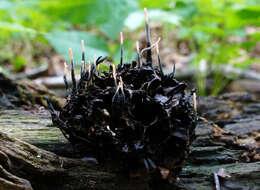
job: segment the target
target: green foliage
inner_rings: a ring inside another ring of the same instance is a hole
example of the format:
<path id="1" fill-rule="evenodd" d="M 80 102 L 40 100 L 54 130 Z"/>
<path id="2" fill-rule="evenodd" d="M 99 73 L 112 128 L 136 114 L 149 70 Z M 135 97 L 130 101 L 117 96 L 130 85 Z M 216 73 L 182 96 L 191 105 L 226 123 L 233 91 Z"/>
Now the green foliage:
<path id="1" fill-rule="evenodd" d="M 0 28 L 1 30 L 5 30 L 11 32 L 22 32 L 35 33 L 36 31 L 34 29 L 28 28 L 24 26 L 17 23 L 4 22 L 0 21 Z"/>
<path id="2" fill-rule="evenodd" d="M 98 23 L 98 25 L 101 31 L 108 37 L 112 40 L 114 40 L 117 36 L 119 32 L 123 29 L 124 25 L 124 21 L 131 12 L 137 9 L 138 5 L 135 1 L 123 0 L 98 0 L 95 4 L 94 10 L 88 16 L 87 20 L 88 20 L 92 21 L 92 23 Z M 105 13 L 103 14 L 96 14 L 98 13 Z"/>
<path id="3" fill-rule="evenodd" d="M 229 64 L 242 68 L 247 68 L 253 60 L 248 57 L 239 62 L 238 58 L 244 56 L 241 52 L 245 52 L 249 53 L 256 44 L 257 40 L 253 39 L 253 35 L 258 36 L 259 32 L 252 35 L 246 33 L 245 28 L 247 26 L 259 26 L 260 22 L 260 5 L 252 1 L 240 0 L 241 1 L 229 0 L 189 0 L 185 1 L 177 1 L 176 5 L 173 9 L 176 13 L 184 18 L 181 26 L 178 32 L 178 38 L 187 40 L 189 43 L 193 53 L 193 59 L 192 63 L 197 67 L 199 67 L 202 60 L 206 62 L 209 69 L 212 65 Z M 227 81 L 224 80 L 223 75 L 216 72 L 213 75 L 213 84 L 211 90 L 211 94 L 214 95 L 218 94 L 224 88 Z M 207 75 L 198 69 L 197 79 L 199 90 L 201 95 L 206 95 L 206 81 L 205 79 Z M 231 38 L 238 39 L 238 42 L 232 42 Z"/>
<path id="4" fill-rule="evenodd" d="M 87 59 L 93 60 L 93 54 L 100 55 L 108 55 L 112 58 L 114 62 L 118 62 L 120 49 L 116 38 L 120 32 L 125 28 L 126 35 L 135 38 L 140 28 L 144 27 L 143 8 L 146 7 L 149 9 L 149 20 L 163 23 L 165 27 L 163 30 L 166 36 L 173 30 L 176 30 L 178 40 L 183 40 L 187 41 L 191 50 L 192 64 L 198 68 L 197 79 L 200 93 L 206 95 L 206 74 L 200 71 L 199 67 L 201 62 L 205 62 L 209 67 L 224 64 L 228 64 L 242 68 L 247 68 L 254 60 L 244 54 L 249 54 L 252 49 L 260 39 L 259 28 L 256 33 L 246 33 L 246 26 L 260 27 L 260 7 L 259 0 L 158 0 L 154 1 L 148 0 L 77 0 L 70 1 L 66 0 L 0 0 L 0 48 L 3 49 L 12 41 L 17 41 L 20 39 L 31 41 L 39 41 L 42 43 L 49 43 L 55 50 L 66 58 L 68 54 L 68 48 L 71 47 L 74 53 L 75 61 L 80 60 L 80 40 L 85 40 L 86 47 Z M 0 61 L 8 61 L 14 65 L 15 70 L 19 70 L 26 64 L 26 60 L 16 53 L 5 52 L 0 54 Z M 211 90 L 211 94 L 216 94 L 220 92 L 224 86 L 223 76 L 217 73 L 213 73 L 213 85 Z M 124 59 L 129 60 L 137 55 L 133 52 L 134 41 L 128 37 L 129 40 L 125 40 L 125 50 Z M 173 42 L 164 42 L 165 45 Z M 245 56 L 242 60 L 238 58 Z M 239 39 L 234 41 L 230 39 Z"/>
<path id="5" fill-rule="evenodd" d="M 179 16 L 168 11 L 164 11 L 159 9 L 151 9 L 153 10 L 149 10 L 149 20 L 151 21 L 155 21 L 165 23 L 169 23 L 175 25 L 179 25 L 180 21 L 180 17 Z M 139 11 L 134 12 L 128 16 L 128 17 L 125 22 L 126 27 L 127 27 L 132 31 L 137 29 L 144 24 L 144 15 L 143 10 L 139 10 Z"/>
<path id="6" fill-rule="evenodd" d="M 86 60 L 93 60 L 93 55 L 100 56 L 107 56 L 108 54 L 108 47 L 105 40 L 99 36 L 97 35 L 91 34 L 87 32 L 73 31 L 55 31 L 44 35 L 46 38 L 55 49 L 58 52 L 62 55 L 69 60 L 68 54 L 68 50 L 70 47 L 73 51 L 73 54 L 75 62 L 75 64 L 80 65 L 81 55 L 81 40 L 84 40 L 86 44 L 85 43 L 86 56 Z"/>
<path id="7" fill-rule="evenodd" d="M 17 58 L 16 56 L 13 63 L 14 67 L 14 68 L 16 71 L 20 71 L 24 67 L 26 63 L 26 59 L 25 58 L 21 56 L 17 56 Z"/>
<path id="8" fill-rule="evenodd" d="M 109 55 L 108 43 L 113 42 L 119 33 L 123 29 L 125 19 L 132 11 L 136 11 L 138 8 L 138 4 L 136 1 L 120 0 L 76 0 L 72 1 L 62 0 L 24 0 L 2 0 L 0 3 L 0 15 L 2 16 L 0 23 L 2 45 L 0 41 L 0 46 L 4 46 L 6 40 L 12 39 L 12 33 L 24 33 L 31 38 L 36 38 L 41 41 L 43 36 L 57 52 L 66 57 L 69 47 L 73 49 L 75 60 L 79 60 L 80 48 L 80 40 L 84 39 L 86 44 L 87 59 L 93 59 L 94 53 L 98 56 L 103 55 Z M 83 32 L 81 32 L 93 28 L 100 30 L 93 33 L 99 33 L 99 35 Z M 110 40 L 106 42 L 103 35 L 100 35 L 100 31 Z M 10 60 L 11 64 L 15 62 Z M 15 69 L 18 65 L 14 65 Z"/>

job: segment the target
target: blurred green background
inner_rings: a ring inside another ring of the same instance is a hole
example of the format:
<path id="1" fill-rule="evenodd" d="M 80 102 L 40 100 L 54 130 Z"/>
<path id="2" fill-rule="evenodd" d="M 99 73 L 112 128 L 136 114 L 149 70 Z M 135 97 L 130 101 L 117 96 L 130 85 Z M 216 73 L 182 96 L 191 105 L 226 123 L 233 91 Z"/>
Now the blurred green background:
<path id="1" fill-rule="evenodd" d="M 108 55 L 111 62 L 117 63 L 119 59 L 119 32 L 124 31 L 125 60 L 130 61 L 136 57 L 134 47 L 135 41 L 144 39 L 143 34 L 144 27 L 143 8 L 148 8 L 148 12 L 151 23 L 152 37 L 156 38 L 161 35 L 161 55 L 165 66 L 170 68 L 176 60 L 176 55 L 185 59 L 187 63 L 185 67 L 196 67 L 196 76 L 197 86 L 201 95 L 219 94 L 228 82 L 227 78 L 223 77 L 219 71 L 215 71 L 210 76 L 213 80 L 211 89 L 207 92 L 205 68 L 221 65 L 228 65 L 242 69 L 247 69 L 251 64 L 259 62 L 259 54 L 253 53 L 260 39 L 260 0 L 137 0 L 75 0 L 71 1 L 65 0 L 0 0 L 0 71 L 7 73 L 17 73 L 46 64 L 53 64 L 57 55 L 59 59 L 68 59 L 68 48 L 72 48 L 76 64 L 79 65 L 81 56 L 80 41 L 85 40 L 87 59 L 93 60 L 93 55 Z"/>

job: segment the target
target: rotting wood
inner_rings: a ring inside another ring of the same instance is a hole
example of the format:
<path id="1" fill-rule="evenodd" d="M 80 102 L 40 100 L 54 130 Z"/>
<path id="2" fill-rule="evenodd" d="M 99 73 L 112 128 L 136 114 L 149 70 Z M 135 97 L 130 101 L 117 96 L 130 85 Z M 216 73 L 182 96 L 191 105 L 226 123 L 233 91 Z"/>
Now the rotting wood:
<path id="1" fill-rule="evenodd" d="M 222 189 L 256 188 L 260 188 L 260 161 L 258 156 L 260 152 L 259 139 L 256 137 L 260 127 L 254 131 L 248 133 L 245 122 L 240 120 L 257 121 L 260 113 L 260 103 L 255 101 L 253 97 L 246 93 L 233 93 L 231 94 L 226 94 L 216 98 L 206 98 L 199 101 L 198 108 L 199 114 L 209 119 L 200 122 L 196 130 L 197 137 L 192 146 L 192 151 L 182 172 L 180 178 L 180 182 L 183 182 L 188 189 L 201 189 L 210 190 L 214 188 L 213 174 L 223 167 L 232 177 L 225 179 L 219 177 Z M 58 130 L 48 127 L 51 122 L 49 116 L 46 112 L 36 113 L 31 113 L 21 110 L 0 111 L 0 131 L 5 131 L 13 137 L 18 137 L 30 143 L 32 143 L 42 148 L 53 151 L 61 155 L 71 156 L 75 154 L 72 148 L 67 148 L 69 145 Z M 135 189 L 149 189 L 149 185 L 145 182 L 132 180 L 131 182 L 127 178 L 111 173 L 101 171 L 99 167 L 93 163 L 84 167 L 72 165 L 63 170 L 65 174 L 72 176 L 70 184 L 78 184 L 74 189 L 86 188 L 92 187 L 92 189 L 127 189 L 127 187 Z M 48 183 L 44 174 L 38 174 L 44 179 L 40 183 L 34 178 L 28 178 L 30 169 L 24 169 L 31 165 L 27 163 L 23 170 L 6 170 L 10 173 L 30 181 L 33 188 L 37 190 L 54 189 L 60 185 L 65 189 L 73 189 L 73 187 L 60 184 L 59 177 L 55 178 L 58 182 L 52 181 Z M 53 167 L 60 171 L 60 166 L 56 159 L 60 158 L 64 158 L 48 152 L 44 151 L 43 157 L 39 158 L 41 165 L 46 165 L 44 160 L 49 159 Z M 20 141 L 16 141 L 7 146 L 3 144 L 5 135 L 1 135 L 1 147 L 8 147 L 9 154 L 4 152 L 7 156 L 13 158 L 10 154 L 10 150 L 9 146 L 15 146 L 21 152 L 26 151 L 25 147 L 14 145 L 18 142 L 24 144 Z M 239 128 L 240 135 L 234 134 L 227 129 L 231 123 L 246 126 Z M 47 165 L 44 170 L 40 170 L 41 166 L 36 171 L 50 175 L 58 175 L 51 172 L 46 172 Z M 14 165 L 19 164 L 16 159 L 9 158 Z M 74 160 L 84 165 L 85 162 L 79 159 L 67 159 Z M 22 131 L 26 131 L 27 135 L 21 135 Z M 36 149 L 37 154 L 43 150 Z M 162 189 L 160 188 L 155 186 L 154 189 Z M 23 130 L 19 130 L 20 125 Z M 16 126 L 11 128 L 12 124 Z M 46 130 L 46 135 L 43 135 Z M 1 165 L 5 168 L 7 166 Z M 37 135 L 37 133 L 43 134 Z M 51 155 L 51 157 L 45 155 Z"/>

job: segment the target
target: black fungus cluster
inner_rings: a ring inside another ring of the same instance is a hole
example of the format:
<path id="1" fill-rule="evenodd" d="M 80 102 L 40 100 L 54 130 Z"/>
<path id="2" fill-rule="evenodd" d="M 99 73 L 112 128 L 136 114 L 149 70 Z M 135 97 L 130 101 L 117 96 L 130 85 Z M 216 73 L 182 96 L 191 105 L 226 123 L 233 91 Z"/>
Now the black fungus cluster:
<path id="1" fill-rule="evenodd" d="M 197 118 L 193 100 L 194 91 L 185 94 L 186 84 L 178 81 L 174 78 L 174 72 L 167 75 L 162 72 L 162 70 L 153 66 L 150 49 L 148 48 L 147 59 L 141 63 L 140 59 L 129 64 L 121 62 L 116 68 L 112 64 L 109 71 L 99 72 L 97 68 L 106 58 L 99 57 L 93 64 L 84 65 L 81 73 L 81 77 L 79 81 L 74 83 L 71 94 L 67 96 L 67 100 L 60 112 L 55 111 L 50 103 L 53 122 L 63 133 L 65 137 L 69 140 L 82 155 L 87 156 L 95 157 L 101 165 L 114 171 L 119 171 L 139 175 L 138 173 L 148 173 L 157 169 L 164 179 L 172 176 L 176 177 L 180 171 L 189 152 L 189 146 L 194 138 L 194 134 Z"/>

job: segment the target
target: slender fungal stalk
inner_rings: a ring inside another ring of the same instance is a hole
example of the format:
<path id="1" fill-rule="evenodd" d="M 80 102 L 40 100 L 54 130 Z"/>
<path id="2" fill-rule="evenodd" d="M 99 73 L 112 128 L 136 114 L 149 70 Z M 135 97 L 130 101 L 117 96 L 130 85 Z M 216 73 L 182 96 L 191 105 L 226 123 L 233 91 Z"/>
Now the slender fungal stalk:
<path id="1" fill-rule="evenodd" d="M 98 64 L 97 67 L 97 74 L 99 77 L 100 73 L 100 64 Z"/>
<path id="2" fill-rule="evenodd" d="M 123 42 L 124 41 L 123 38 L 123 34 L 124 33 L 120 32 L 120 64 L 122 67 L 123 63 L 123 55 L 124 51 Z"/>
<path id="3" fill-rule="evenodd" d="M 81 64 L 81 76 L 80 74 L 81 78 L 82 78 L 84 74 L 84 69 L 85 63 L 82 59 Z"/>
<path id="4" fill-rule="evenodd" d="M 175 75 L 176 67 L 176 63 L 174 61 L 173 72 L 173 78 Z"/>
<path id="5" fill-rule="evenodd" d="M 196 92 L 194 92 L 193 95 L 193 105 L 195 113 L 197 113 L 197 103 Z"/>
<path id="6" fill-rule="evenodd" d="M 137 62 L 139 68 L 141 66 L 140 55 L 140 50 L 139 41 L 136 41 L 136 45 L 137 55 Z"/>
<path id="7" fill-rule="evenodd" d="M 159 43 L 157 43 L 156 46 L 156 50 L 158 63 L 160 71 L 162 74 L 163 75 L 164 75 L 163 72 L 161 63 L 160 59 L 159 50 Z"/>
<path id="8" fill-rule="evenodd" d="M 93 72 L 96 72 L 97 60 L 96 62 L 97 58 L 96 60 L 96 54 L 94 54 L 93 57 L 93 63 L 95 71 Z"/>
<path id="9" fill-rule="evenodd" d="M 147 10 L 148 9 L 144 8 L 144 13 L 146 29 L 146 34 L 147 48 L 149 48 L 151 45 L 150 34 L 150 30 L 148 16 Z M 146 58 L 148 60 L 146 60 L 148 65 L 152 65 L 152 56 L 151 49 L 148 49 Z"/>
<path id="10" fill-rule="evenodd" d="M 88 71 L 89 65 L 89 60 L 88 63 L 85 68 L 85 73 L 89 72 Z"/>
<path id="11" fill-rule="evenodd" d="M 69 48 L 69 52 L 71 63 L 71 71 L 72 85 L 72 92 L 74 93 L 76 90 L 76 82 L 74 70 L 74 65 L 73 56 L 71 48 Z"/>
<path id="12" fill-rule="evenodd" d="M 92 62 L 88 61 L 88 82 L 90 82 L 91 76 L 91 63 Z"/>
<path id="13" fill-rule="evenodd" d="M 68 74 L 68 66 L 66 62 L 64 62 L 64 74 L 63 78 L 65 85 L 66 93 L 66 97 L 69 95 L 68 84 L 67 78 Z"/>
<path id="14" fill-rule="evenodd" d="M 120 92 L 120 90 L 123 97 L 124 102 L 125 100 L 125 95 L 123 89 L 123 81 L 121 75 L 120 77 L 119 84 L 117 86 L 116 91 L 112 99 L 112 103 L 113 101 L 114 103 L 115 99 Z"/>
<path id="15" fill-rule="evenodd" d="M 123 81 L 121 75 L 120 77 L 119 86 L 121 90 L 122 93 L 124 93 L 123 90 Z"/>
<path id="16" fill-rule="evenodd" d="M 81 69 L 81 77 L 84 75 L 85 71 L 85 51 L 84 40 L 81 40 L 81 46 L 82 54 Z"/>
<path id="17" fill-rule="evenodd" d="M 117 87 L 116 73 L 115 65 L 113 63 L 112 65 L 112 75 L 114 79 L 115 86 Z"/>

